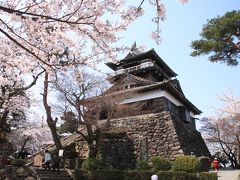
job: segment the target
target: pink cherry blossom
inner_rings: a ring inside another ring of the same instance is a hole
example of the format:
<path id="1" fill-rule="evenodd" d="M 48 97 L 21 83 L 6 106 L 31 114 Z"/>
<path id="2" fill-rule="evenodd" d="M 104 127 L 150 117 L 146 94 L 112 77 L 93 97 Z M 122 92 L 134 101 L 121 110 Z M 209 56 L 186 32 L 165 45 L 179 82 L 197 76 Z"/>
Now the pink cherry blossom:
<path id="1" fill-rule="evenodd" d="M 95 68 L 97 64 L 106 61 L 116 61 L 118 54 L 130 49 L 129 47 L 119 44 L 119 40 L 123 38 L 119 33 L 126 31 L 129 26 L 144 15 L 144 10 L 143 1 L 139 1 L 139 4 L 131 5 L 132 1 L 120 0 L 106 0 L 102 1 L 92 0 L 46 0 L 42 1 L 38 0 L 34 1 L 32 0 L 6 0 L 0 2 L 0 40 L 1 44 L 0 53 L 0 82 L 1 86 L 0 95 L 0 118 L 2 118 L 4 113 L 19 111 L 24 111 L 30 107 L 30 98 L 26 94 L 26 90 L 33 86 L 43 71 L 47 72 L 51 82 L 56 78 L 56 74 L 60 72 L 72 71 L 80 66 L 87 66 Z M 158 26 L 150 36 L 159 44 L 160 42 L 160 22 L 165 19 L 166 10 L 164 5 L 161 0 L 150 0 L 148 1 L 156 12 L 156 17 L 152 20 Z M 25 77 L 33 78 L 30 84 L 26 82 L 30 79 Z M 179 0 L 184 4 L 188 0 Z"/>

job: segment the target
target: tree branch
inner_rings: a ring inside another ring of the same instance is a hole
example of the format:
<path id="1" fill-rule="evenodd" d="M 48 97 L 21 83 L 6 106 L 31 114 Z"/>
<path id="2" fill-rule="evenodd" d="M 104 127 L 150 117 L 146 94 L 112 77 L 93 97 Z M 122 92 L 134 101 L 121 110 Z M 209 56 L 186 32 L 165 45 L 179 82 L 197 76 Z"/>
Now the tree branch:
<path id="1" fill-rule="evenodd" d="M 51 67 L 51 65 L 47 63 L 39 57 L 34 53 L 27 48 L 21 44 L 6 32 L 0 28 L 0 32 L 1 32 L 6 36 L 17 45 L 21 48 L 25 50 L 27 52 L 33 56 L 41 62 L 46 65 L 50 67 Z"/>

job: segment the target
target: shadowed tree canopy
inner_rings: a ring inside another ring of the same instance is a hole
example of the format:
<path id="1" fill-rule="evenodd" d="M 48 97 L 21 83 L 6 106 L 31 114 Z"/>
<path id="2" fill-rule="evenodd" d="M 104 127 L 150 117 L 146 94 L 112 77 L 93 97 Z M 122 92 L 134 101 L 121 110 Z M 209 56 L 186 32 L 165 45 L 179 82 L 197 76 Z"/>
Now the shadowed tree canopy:
<path id="1" fill-rule="evenodd" d="M 73 133 L 77 131 L 77 128 L 78 124 L 76 116 L 72 111 L 67 111 L 69 112 L 64 112 L 63 116 L 61 116 L 61 118 L 64 122 L 60 127 L 59 132 L 60 130 L 60 133 L 68 132 Z"/>
<path id="2" fill-rule="evenodd" d="M 230 93 L 221 95 L 219 96 L 222 103 L 223 103 L 223 107 L 219 108 L 215 108 L 216 115 L 206 118 L 201 119 L 203 125 L 200 130 L 205 137 L 206 142 L 208 143 L 209 147 L 215 155 L 220 152 L 226 156 L 230 163 L 233 168 L 240 168 L 240 98 L 234 95 L 231 91 Z"/>
<path id="3" fill-rule="evenodd" d="M 11 96 L 7 97 L 9 93 L 6 93 L 10 86 L 14 91 L 14 95 L 18 95 L 14 85 L 25 80 L 27 76 L 32 75 L 34 79 L 30 86 L 24 87 L 17 87 L 21 92 L 25 92 L 26 88 L 35 85 L 37 77 L 44 73 L 43 104 L 46 114 L 46 120 L 52 134 L 57 149 L 61 149 L 61 143 L 56 130 L 56 122 L 53 117 L 51 107 L 49 104 L 49 88 L 54 81 L 59 78 L 56 75 L 61 72 L 72 71 L 83 66 L 87 67 L 96 68 L 96 65 L 105 61 L 115 61 L 120 52 L 126 52 L 129 48 L 118 43 L 123 37 L 120 33 L 125 32 L 131 24 L 144 15 L 144 4 L 145 0 L 136 1 L 135 3 L 124 0 L 106 0 L 102 1 L 94 0 L 69 0 L 65 1 L 59 0 L 23 0 L 11 1 L 0 1 L 0 42 L 1 44 L 0 53 L 0 83 L 0 106 L 12 103 L 10 108 L 17 107 L 27 108 L 23 102 L 25 96 Z M 165 7 L 161 0 L 149 0 L 148 3 L 156 10 L 152 20 L 156 27 L 151 34 L 152 39 L 159 43 L 160 37 L 160 22 L 165 19 Z M 1 127 L 6 124 L 6 117 L 9 113 L 9 110 L 5 108 L 4 116 L 0 117 L 0 136 L 2 132 Z M 188 0 L 179 0 L 180 2 L 184 3 Z"/>
<path id="4" fill-rule="evenodd" d="M 191 56 L 210 55 L 209 60 L 212 62 L 221 62 L 225 63 L 230 66 L 234 66 L 238 65 L 239 61 L 240 53 L 240 11 L 234 11 L 228 12 L 222 16 L 218 16 L 218 17 L 208 20 L 207 24 L 204 25 L 201 33 L 200 34 L 202 39 L 198 40 L 192 41 L 191 46 L 194 50 L 191 54 Z"/>

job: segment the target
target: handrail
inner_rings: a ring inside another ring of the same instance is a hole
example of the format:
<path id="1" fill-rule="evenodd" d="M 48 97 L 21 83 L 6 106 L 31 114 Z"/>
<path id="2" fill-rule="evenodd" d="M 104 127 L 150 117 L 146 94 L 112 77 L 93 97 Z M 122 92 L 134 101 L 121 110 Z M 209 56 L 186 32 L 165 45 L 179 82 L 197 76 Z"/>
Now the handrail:
<path id="1" fill-rule="evenodd" d="M 142 63 L 139 65 L 131 67 L 124 69 L 120 69 L 110 74 L 113 76 L 114 76 L 126 73 L 127 71 L 128 73 L 131 72 L 142 69 L 150 67 L 155 66 L 155 63 L 150 61 L 149 61 Z"/>

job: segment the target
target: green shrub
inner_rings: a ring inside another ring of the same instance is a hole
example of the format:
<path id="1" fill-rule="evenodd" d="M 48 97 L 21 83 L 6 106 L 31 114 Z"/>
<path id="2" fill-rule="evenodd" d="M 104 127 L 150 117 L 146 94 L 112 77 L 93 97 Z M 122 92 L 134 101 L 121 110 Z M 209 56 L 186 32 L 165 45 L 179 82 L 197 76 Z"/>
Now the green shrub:
<path id="1" fill-rule="evenodd" d="M 176 171 L 181 171 L 191 173 L 199 172 L 200 170 L 200 165 L 199 161 L 196 157 L 192 156 L 179 156 L 179 158 L 178 156 L 173 164 L 173 170 Z"/>
<path id="2" fill-rule="evenodd" d="M 122 180 L 146 180 L 151 179 L 151 175 L 155 174 L 154 173 L 153 171 L 147 170 L 127 170 L 129 171 L 125 171 L 124 179 Z"/>
<path id="3" fill-rule="evenodd" d="M 23 166 L 24 166 L 26 162 L 24 161 L 26 160 L 20 159 L 16 159 L 12 160 L 12 165 L 15 166 L 20 166 L 18 167 Z"/>
<path id="4" fill-rule="evenodd" d="M 217 173 L 210 172 L 212 173 L 208 172 L 201 172 L 200 175 L 200 180 L 217 180 L 218 178 Z"/>
<path id="5" fill-rule="evenodd" d="M 160 171 L 158 172 L 157 173 L 157 174 L 159 178 L 159 180 L 199 180 L 199 179 L 196 174 L 194 174 L 183 172 L 166 171 Z"/>
<path id="6" fill-rule="evenodd" d="M 93 171 L 102 167 L 102 162 L 99 160 L 94 158 L 90 158 L 86 160 L 82 163 L 82 164 L 81 166 L 83 170 L 92 171 Z"/>
<path id="7" fill-rule="evenodd" d="M 157 157 L 153 157 L 149 159 L 149 161 L 152 165 L 153 169 L 152 167 L 152 170 L 157 171 L 167 171 L 171 169 L 171 162 L 169 160 L 164 157 L 160 156 L 155 156 Z"/>
<path id="8" fill-rule="evenodd" d="M 100 169 L 96 170 L 92 172 L 92 176 L 91 179 L 98 180 L 123 180 L 124 176 L 124 171 L 115 169 Z"/>
<path id="9" fill-rule="evenodd" d="M 141 160 L 137 162 L 136 167 L 137 170 L 150 170 L 151 168 L 148 163 L 148 162 L 144 160 Z"/>

